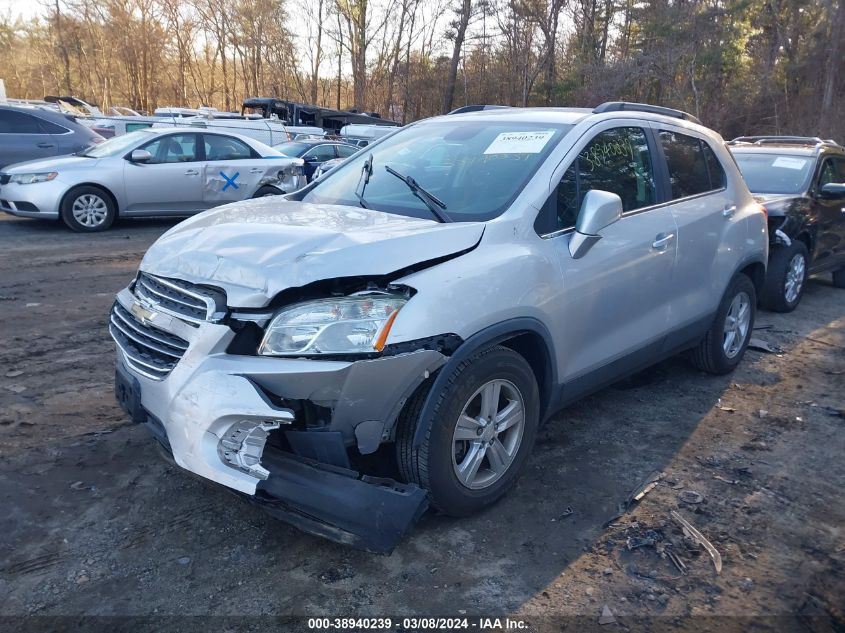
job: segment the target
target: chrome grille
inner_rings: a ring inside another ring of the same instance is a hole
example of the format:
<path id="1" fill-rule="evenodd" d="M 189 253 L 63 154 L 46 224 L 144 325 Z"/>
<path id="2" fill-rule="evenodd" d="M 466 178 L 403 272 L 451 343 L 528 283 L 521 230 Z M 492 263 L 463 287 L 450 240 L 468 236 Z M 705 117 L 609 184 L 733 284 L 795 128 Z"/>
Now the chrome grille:
<path id="1" fill-rule="evenodd" d="M 215 316 L 225 308 L 225 295 L 221 292 L 206 287 L 202 287 L 179 280 L 154 276 L 141 272 L 136 280 L 133 291 L 135 296 L 155 306 L 157 310 L 162 310 L 194 322 L 215 320 Z"/>
<path id="2" fill-rule="evenodd" d="M 109 332 L 124 355 L 127 363 L 139 373 L 153 379 L 160 380 L 166 377 L 176 365 L 189 346 L 188 341 L 142 322 L 116 301 L 110 315 Z"/>

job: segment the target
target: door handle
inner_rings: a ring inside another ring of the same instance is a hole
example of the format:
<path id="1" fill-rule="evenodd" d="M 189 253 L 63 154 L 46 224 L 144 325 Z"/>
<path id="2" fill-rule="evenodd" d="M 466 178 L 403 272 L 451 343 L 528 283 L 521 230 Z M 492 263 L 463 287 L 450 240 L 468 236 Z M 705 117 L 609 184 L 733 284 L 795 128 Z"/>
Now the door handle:
<path id="1" fill-rule="evenodd" d="M 731 218 L 735 213 L 737 209 L 736 205 L 732 205 L 732 206 L 725 207 L 723 211 L 722 210 L 722 215 L 727 218 Z"/>
<path id="2" fill-rule="evenodd" d="M 198 170 L 193 169 L 189 169 L 184 172 L 186 176 L 187 175 L 197 175 L 199 174 Z"/>
<path id="3" fill-rule="evenodd" d="M 259 173 L 263 173 L 264 171 L 264 169 L 258 168 L 252 168 L 251 170 L 250 168 L 250 173 L 258 174 Z"/>
<path id="4" fill-rule="evenodd" d="M 37 147 L 42 148 L 51 148 L 56 147 L 56 145 L 51 143 L 42 142 L 37 144 Z"/>
<path id="5" fill-rule="evenodd" d="M 659 251 L 665 251 L 674 238 L 674 234 L 661 234 L 656 235 L 656 240 L 652 243 L 652 248 Z"/>

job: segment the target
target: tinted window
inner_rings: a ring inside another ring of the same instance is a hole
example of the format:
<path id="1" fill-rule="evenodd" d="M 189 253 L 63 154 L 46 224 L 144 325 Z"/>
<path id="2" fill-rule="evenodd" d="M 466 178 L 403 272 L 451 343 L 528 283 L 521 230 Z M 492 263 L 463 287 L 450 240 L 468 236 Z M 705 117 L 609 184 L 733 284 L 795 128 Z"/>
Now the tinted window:
<path id="1" fill-rule="evenodd" d="M 0 109 L 0 133 L 11 134 L 39 134 L 43 133 L 38 124 L 38 120 L 32 115 L 11 110 L 4 110 Z"/>
<path id="2" fill-rule="evenodd" d="M 831 158 L 827 158 L 821 167 L 819 178 L 819 187 L 823 186 L 830 183 L 845 183 L 845 159 Z"/>
<path id="3" fill-rule="evenodd" d="M 341 145 L 337 146 L 337 155 L 342 158 L 346 158 L 352 155 L 358 151 L 358 148 L 350 146 Z"/>
<path id="4" fill-rule="evenodd" d="M 736 152 L 734 156 L 742 174 L 751 192 L 763 194 L 787 194 L 800 193 L 807 188 L 814 160 L 808 156 L 752 152 Z"/>
<path id="5" fill-rule="evenodd" d="M 251 148 L 240 140 L 232 137 L 215 135 L 204 135 L 204 139 L 206 160 L 213 161 L 247 159 L 253 156 Z"/>
<path id="6" fill-rule="evenodd" d="M 301 157 L 310 147 L 310 145 L 306 143 L 296 142 L 288 142 L 275 145 L 274 148 L 286 156 L 291 157 Z"/>
<path id="7" fill-rule="evenodd" d="M 700 139 L 673 132 L 660 131 L 659 135 L 668 167 L 671 186 L 671 199 L 676 199 L 703 193 L 711 190 L 710 177 L 707 164 Z"/>
<path id="8" fill-rule="evenodd" d="M 334 145 L 321 145 L 311 149 L 304 154 L 303 158 L 308 159 L 312 159 L 316 162 L 322 162 L 336 158 L 335 153 Z"/>
<path id="9" fill-rule="evenodd" d="M 593 189 L 608 191 L 621 196 L 624 211 L 631 211 L 656 203 L 656 198 L 652 162 L 645 134 L 641 128 L 614 128 L 600 133 L 585 147 L 564 174 L 556 190 L 545 204 L 535 223 L 535 228 L 539 234 L 543 235 L 575 226 L 580 207 L 587 192 Z"/>
<path id="10" fill-rule="evenodd" d="M 713 190 L 724 188 L 726 185 L 726 175 L 724 170 L 715 153 L 709 145 L 702 140 L 701 143 L 704 153 L 710 179 L 710 185 Z"/>
<path id="11" fill-rule="evenodd" d="M 38 122 L 42 132 L 48 134 L 64 134 L 68 132 L 68 129 L 39 117 Z"/>
<path id="12" fill-rule="evenodd" d="M 196 134 L 177 134 L 157 138 L 156 140 L 141 147 L 152 155 L 152 159 L 148 162 L 151 164 L 158 163 L 170 163 L 191 162 L 197 160 L 196 149 Z"/>
<path id="13" fill-rule="evenodd" d="M 153 125 L 150 123 L 126 123 L 126 133 L 134 131 L 148 128 Z"/>

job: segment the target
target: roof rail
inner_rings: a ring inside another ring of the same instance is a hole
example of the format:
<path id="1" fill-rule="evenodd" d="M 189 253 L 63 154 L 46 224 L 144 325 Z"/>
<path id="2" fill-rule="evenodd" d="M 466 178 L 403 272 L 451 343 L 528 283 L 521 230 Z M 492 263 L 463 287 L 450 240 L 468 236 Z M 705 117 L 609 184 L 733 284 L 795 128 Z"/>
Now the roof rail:
<path id="1" fill-rule="evenodd" d="M 833 139 L 822 139 L 818 137 L 791 136 L 787 135 L 783 136 L 778 136 L 774 135 L 770 136 L 760 135 L 762 136 L 742 136 L 732 139 L 728 144 L 737 144 L 742 143 L 762 145 L 765 144 L 777 144 L 816 145 L 839 145 Z"/>
<path id="2" fill-rule="evenodd" d="M 692 114 L 679 110 L 665 107 L 639 103 L 615 101 L 617 102 L 606 102 L 593 109 L 593 113 L 599 113 L 623 111 L 637 111 L 653 113 L 689 121 L 698 124 L 702 124 L 700 120 Z"/>

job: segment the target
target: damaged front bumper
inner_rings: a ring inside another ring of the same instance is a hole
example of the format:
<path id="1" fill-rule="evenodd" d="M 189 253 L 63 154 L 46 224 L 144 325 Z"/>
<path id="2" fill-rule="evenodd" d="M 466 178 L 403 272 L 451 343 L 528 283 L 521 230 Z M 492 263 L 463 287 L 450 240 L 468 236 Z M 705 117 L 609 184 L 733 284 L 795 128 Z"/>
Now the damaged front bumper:
<path id="1" fill-rule="evenodd" d="M 134 295 L 127 289 L 119 293 L 112 315 L 112 335 L 118 347 L 115 389 L 118 400 L 135 421 L 145 423 L 183 469 L 247 495 L 273 515 L 310 532 L 370 551 L 390 552 L 427 507 L 425 491 L 416 486 L 362 474 L 352 466 L 348 455 L 374 453 L 383 442 L 392 439 L 398 413 L 417 387 L 447 359 L 438 351 L 424 349 L 396 355 L 355 361 L 317 360 L 236 355 L 225 352 L 235 333 L 224 323 L 194 322 L 138 308 Z M 146 343 L 182 356 L 171 366 L 156 365 L 144 352 Z"/>

